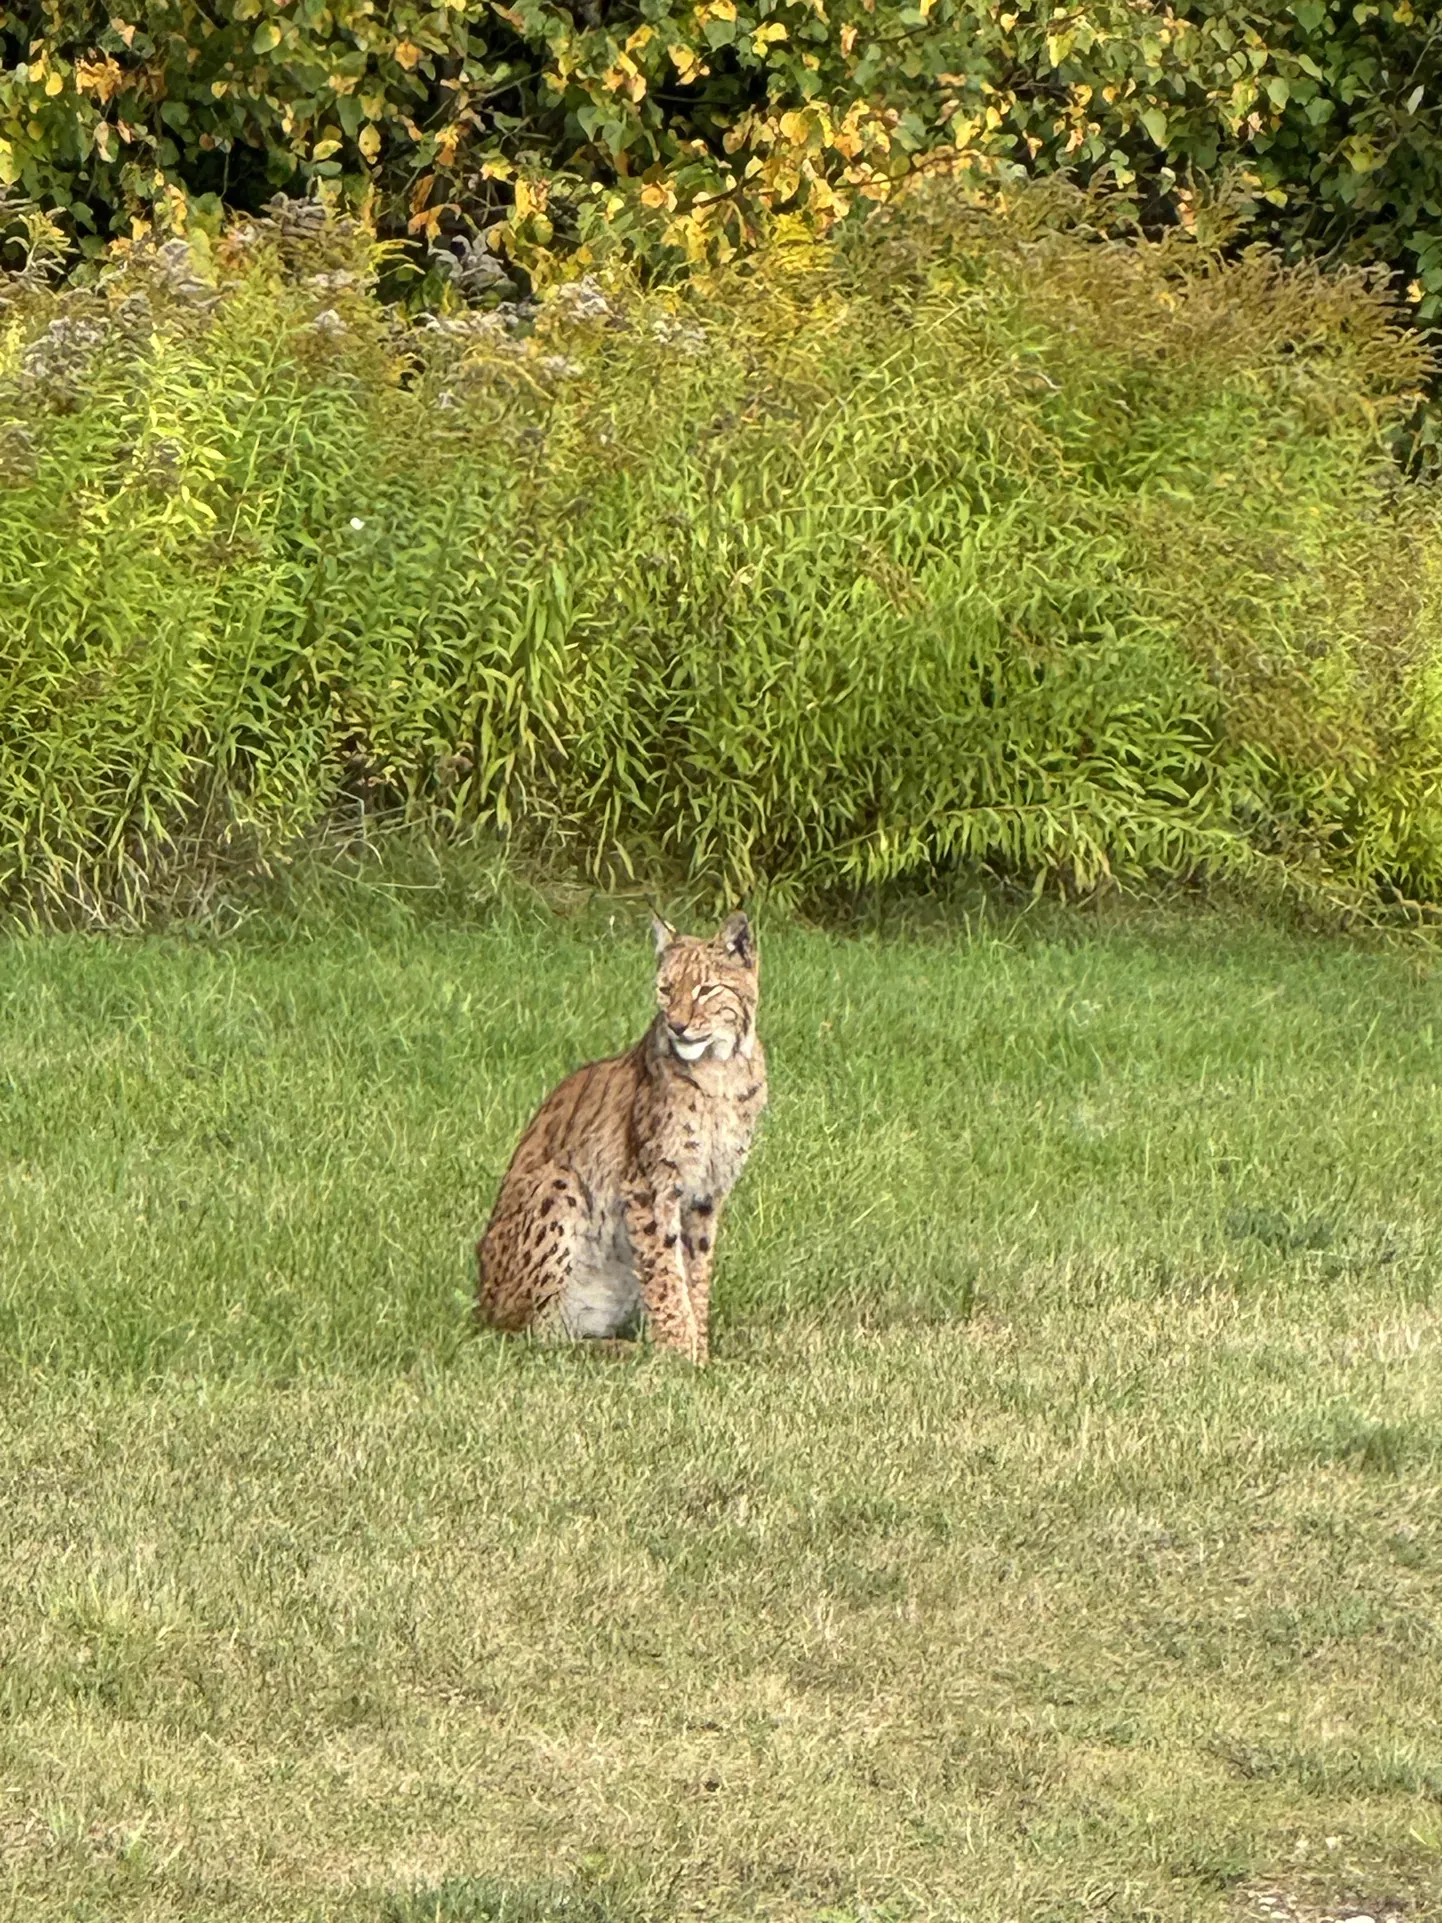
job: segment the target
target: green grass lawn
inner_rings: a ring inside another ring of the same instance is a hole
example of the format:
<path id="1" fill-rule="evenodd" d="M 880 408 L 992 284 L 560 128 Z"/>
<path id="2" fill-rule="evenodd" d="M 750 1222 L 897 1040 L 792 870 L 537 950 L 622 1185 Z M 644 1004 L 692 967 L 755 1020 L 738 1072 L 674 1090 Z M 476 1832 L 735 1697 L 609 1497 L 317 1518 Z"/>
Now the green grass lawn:
<path id="1" fill-rule="evenodd" d="M 1426 964 L 1202 916 L 933 924 L 850 934 L 763 928 L 763 1007 L 774 1107 L 721 1238 L 714 1368 L 546 1351 L 469 1333 L 470 1249 L 519 1126 L 563 1070 L 630 1041 L 649 1012 L 649 952 L 634 904 L 558 919 L 454 891 L 424 915 L 385 890 L 259 913 L 228 939 L 25 939 L 0 949 L 0 1912 L 22 1918 L 647 1923 L 673 1917 L 1061 1922 L 1442 1912 L 1442 1336 L 1437 1303 L 1442 978 Z"/>

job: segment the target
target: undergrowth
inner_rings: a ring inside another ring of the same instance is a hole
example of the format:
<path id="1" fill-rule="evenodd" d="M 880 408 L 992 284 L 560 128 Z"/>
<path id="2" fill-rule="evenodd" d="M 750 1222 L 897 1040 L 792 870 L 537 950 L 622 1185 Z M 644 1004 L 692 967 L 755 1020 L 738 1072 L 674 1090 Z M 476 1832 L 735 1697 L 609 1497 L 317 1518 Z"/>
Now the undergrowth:
<path id="1" fill-rule="evenodd" d="M 603 878 L 661 873 L 700 892 L 807 895 L 978 862 L 1020 878 L 1234 874 L 1346 900 L 1435 899 L 1442 890 L 1438 501 L 1397 478 L 1383 447 L 1429 370 L 1377 285 L 1249 255 L 1226 264 L 1196 240 L 1098 242 L 1084 202 L 1053 193 L 982 214 L 937 184 L 835 245 L 780 246 L 681 298 L 622 279 L 562 286 L 537 309 L 455 310 L 408 325 L 373 298 L 374 254 L 360 229 L 291 212 L 206 240 L 133 250 L 96 289 L 58 292 L 25 275 L 0 291 L 0 879 L 11 906 L 105 920 L 278 859 L 305 834 L 358 832 L 381 810 L 435 831 L 497 830 Z"/>

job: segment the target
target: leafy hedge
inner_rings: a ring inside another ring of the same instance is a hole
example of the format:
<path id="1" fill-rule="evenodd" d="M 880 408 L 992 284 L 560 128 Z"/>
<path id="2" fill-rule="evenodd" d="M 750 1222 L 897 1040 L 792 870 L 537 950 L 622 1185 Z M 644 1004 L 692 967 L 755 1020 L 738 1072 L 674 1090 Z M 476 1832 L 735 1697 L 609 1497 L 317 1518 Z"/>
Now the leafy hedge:
<path id="1" fill-rule="evenodd" d="M 918 159 L 1111 173 L 1193 219 L 1194 183 L 1233 163 L 1247 170 L 1253 218 L 1280 239 L 1404 266 L 1424 319 L 1442 309 L 1442 23 L 1431 0 L 1180 0 L 1167 7 L 1145 0 L 645 0 L 389 0 L 144 0 L 30 0 L 0 7 L 0 176 L 99 238 L 178 190 L 256 209 L 271 192 L 327 180 L 356 198 L 374 190 L 388 227 L 435 233 L 503 221 L 513 249 L 541 271 L 557 246 L 598 250 L 618 238 L 650 259 L 722 258 L 783 212 L 821 232 L 859 198 L 883 199 Z"/>
<path id="2" fill-rule="evenodd" d="M 1309 888 L 1442 896 L 1442 529 L 1434 493 L 1398 483 L 1379 441 L 1428 370 L 1374 285 L 1250 256 L 1227 266 L 1194 242 L 1096 244 L 1085 202 L 1030 194 L 1008 215 L 978 213 L 937 182 L 833 243 L 774 246 L 681 300 L 622 274 L 561 286 L 534 314 L 453 312 L 410 327 L 372 297 L 364 236 L 298 207 L 207 244 L 140 245 L 102 287 L 56 293 L 40 279 L 9 288 L 0 323 L 0 889 L 49 903 L 139 901 L 169 869 L 271 857 L 314 827 L 397 807 L 424 823 L 518 829 L 598 871 L 661 867 L 719 891 L 813 891 L 979 859 L 1030 876 L 1274 870 Z"/>

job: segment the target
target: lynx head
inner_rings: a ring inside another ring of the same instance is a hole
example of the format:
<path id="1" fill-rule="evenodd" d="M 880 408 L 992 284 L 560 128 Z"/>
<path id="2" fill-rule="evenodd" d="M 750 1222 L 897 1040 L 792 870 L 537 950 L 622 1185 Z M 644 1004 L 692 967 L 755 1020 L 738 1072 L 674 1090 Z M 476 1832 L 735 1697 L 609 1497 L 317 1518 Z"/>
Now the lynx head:
<path id="1" fill-rule="evenodd" d="M 749 1057 L 754 1047 L 754 1023 L 759 990 L 759 958 L 751 926 L 744 912 L 731 915 L 713 940 L 677 935 L 672 927 L 655 916 L 652 923 L 657 956 L 656 990 L 665 1042 L 682 1062 L 692 1063 L 707 1055 L 724 1062 L 736 1054 Z"/>

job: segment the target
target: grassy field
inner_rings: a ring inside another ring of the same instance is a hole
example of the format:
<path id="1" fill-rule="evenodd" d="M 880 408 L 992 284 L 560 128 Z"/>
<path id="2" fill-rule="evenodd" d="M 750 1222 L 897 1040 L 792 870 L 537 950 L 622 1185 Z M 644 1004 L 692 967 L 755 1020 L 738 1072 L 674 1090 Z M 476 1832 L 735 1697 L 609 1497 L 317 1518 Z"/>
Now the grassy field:
<path id="1" fill-rule="evenodd" d="M 634 903 L 559 919 L 455 886 L 439 895 L 364 889 L 258 914 L 226 939 L 26 939 L 0 949 L 0 1912 L 17 1918 L 646 1923 L 668 1918 L 1064 1923 L 1442 1912 L 1442 1344 L 1436 1290 L 1442 980 L 1428 964 L 1200 916 L 763 929 L 763 1027 L 772 1059 L 774 1111 L 722 1237 L 714 1369 L 546 1352 L 468 1333 L 469 1250 L 518 1127 L 562 1070 L 629 1041 L 648 1010 L 648 954 Z"/>

